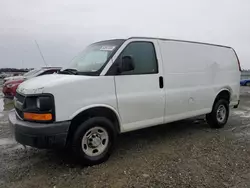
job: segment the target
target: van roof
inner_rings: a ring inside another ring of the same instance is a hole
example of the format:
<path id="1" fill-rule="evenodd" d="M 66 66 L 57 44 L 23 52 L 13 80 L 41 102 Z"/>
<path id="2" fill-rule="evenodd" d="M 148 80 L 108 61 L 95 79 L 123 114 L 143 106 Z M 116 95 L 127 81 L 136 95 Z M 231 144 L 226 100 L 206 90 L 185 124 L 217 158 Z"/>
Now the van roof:
<path id="1" fill-rule="evenodd" d="M 221 45 L 209 43 L 200 42 L 192 41 L 183 40 L 173 39 L 158 38 L 150 37 L 131 37 L 127 39 L 150 39 L 165 40 L 170 41 L 183 42 L 192 43 L 206 45 L 210 45 L 219 47 L 230 48 L 232 49 L 233 48 L 228 46 L 222 45 Z"/>

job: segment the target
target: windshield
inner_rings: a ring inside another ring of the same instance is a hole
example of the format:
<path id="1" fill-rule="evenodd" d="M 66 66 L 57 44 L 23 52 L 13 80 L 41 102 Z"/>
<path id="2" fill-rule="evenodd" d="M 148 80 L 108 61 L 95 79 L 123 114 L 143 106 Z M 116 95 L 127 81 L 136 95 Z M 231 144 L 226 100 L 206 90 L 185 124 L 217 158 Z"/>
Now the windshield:
<path id="1" fill-rule="evenodd" d="M 67 68 L 64 70 L 69 69 L 74 69 L 79 73 L 92 73 L 100 71 L 106 64 L 108 61 L 120 46 L 124 41 L 125 40 L 111 40 L 107 41 L 104 41 L 96 43 L 93 44 L 89 46 L 82 52 L 71 61 L 71 65 Z"/>
<path id="2" fill-rule="evenodd" d="M 28 77 L 34 74 L 40 70 L 41 69 L 34 69 L 24 74 L 23 76 Z"/>
<path id="3" fill-rule="evenodd" d="M 28 80 L 29 79 L 35 77 L 41 73 L 45 71 L 42 69 L 36 69 L 35 71 L 30 74 L 25 76 Z"/>
<path id="4" fill-rule="evenodd" d="M 27 79 L 32 78 L 38 76 L 47 70 L 48 69 L 45 69 L 41 68 L 43 69 L 38 69 L 37 71 L 30 75 L 25 78 L 29 78 Z"/>

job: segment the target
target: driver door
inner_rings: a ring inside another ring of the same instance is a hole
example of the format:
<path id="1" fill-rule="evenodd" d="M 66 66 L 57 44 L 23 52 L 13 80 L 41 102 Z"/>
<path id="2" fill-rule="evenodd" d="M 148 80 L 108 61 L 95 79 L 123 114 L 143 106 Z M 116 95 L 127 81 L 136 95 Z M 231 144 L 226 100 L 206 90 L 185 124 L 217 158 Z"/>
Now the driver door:
<path id="1" fill-rule="evenodd" d="M 129 131 L 163 123 L 164 118 L 165 98 L 165 94 L 163 86 L 162 68 L 161 59 L 159 62 L 157 58 L 159 54 L 158 45 L 157 41 L 153 40 L 146 41 L 132 41 L 127 44 L 119 55 L 114 64 L 120 63 L 122 57 L 129 56 L 133 59 L 134 65 L 134 70 L 133 70 L 115 75 L 115 83 L 117 100 L 119 113 L 121 118 L 122 124 L 124 131 Z"/>

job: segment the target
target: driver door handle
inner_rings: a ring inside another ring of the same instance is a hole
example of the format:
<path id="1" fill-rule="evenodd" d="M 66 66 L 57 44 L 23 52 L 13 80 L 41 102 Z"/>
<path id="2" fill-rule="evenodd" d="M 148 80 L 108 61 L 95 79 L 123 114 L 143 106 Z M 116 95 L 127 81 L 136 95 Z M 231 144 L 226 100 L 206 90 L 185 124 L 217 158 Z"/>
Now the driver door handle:
<path id="1" fill-rule="evenodd" d="M 159 87 L 162 88 L 164 87 L 164 83 L 163 78 L 161 75 L 159 78 Z"/>

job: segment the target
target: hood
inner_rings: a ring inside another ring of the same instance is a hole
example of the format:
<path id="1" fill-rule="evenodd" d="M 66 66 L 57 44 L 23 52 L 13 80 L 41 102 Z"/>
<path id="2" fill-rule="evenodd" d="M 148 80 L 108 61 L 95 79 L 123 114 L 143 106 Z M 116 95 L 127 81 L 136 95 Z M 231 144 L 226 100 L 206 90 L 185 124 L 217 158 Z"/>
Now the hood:
<path id="1" fill-rule="evenodd" d="M 93 79 L 96 77 L 90 76 L 74 75 L 56 74 L 52 74 L 50 75 L 46 75 L 33 78 L 25 81 L 26 82 L 21 83 L 17 89 L 17 90 L 19 93 L 28 94 L 33 94 L 44 93 L 46 89 L 47 89 L 60 86 L 65 84 L 69 84 L 71 82 L 81 81 L 84 80 Z"/>

